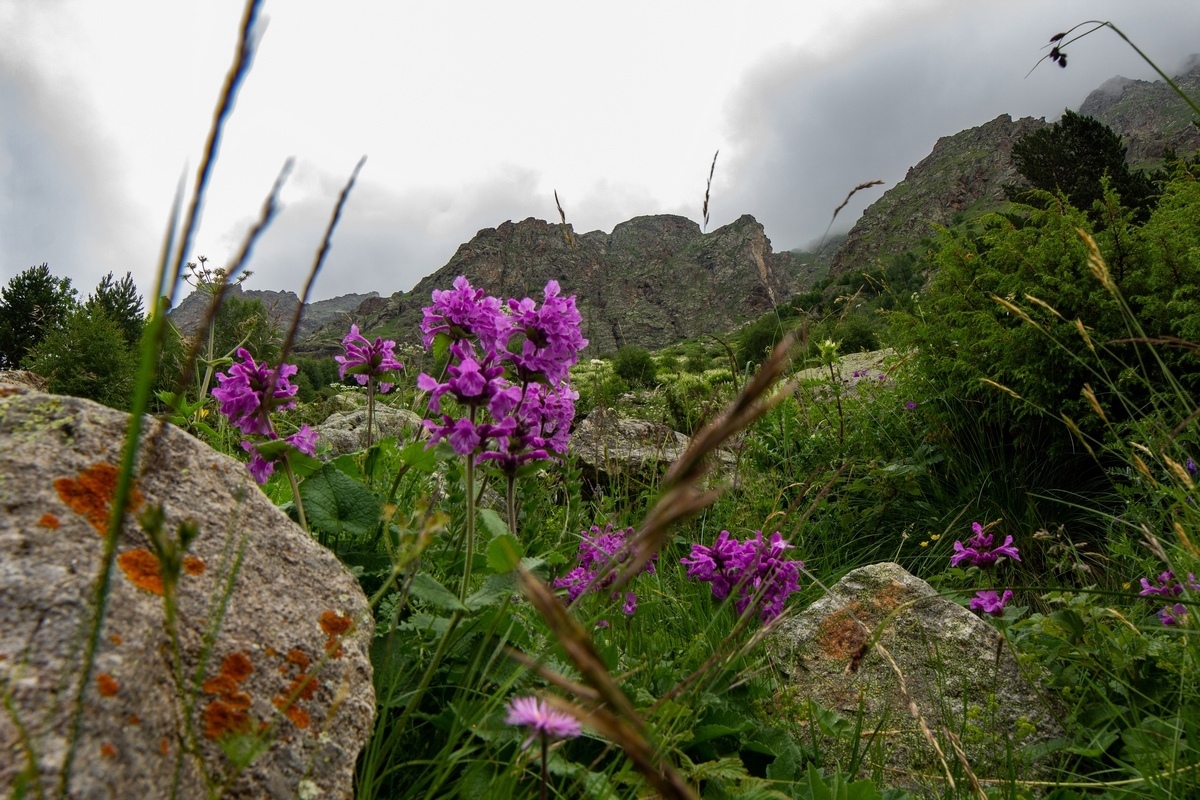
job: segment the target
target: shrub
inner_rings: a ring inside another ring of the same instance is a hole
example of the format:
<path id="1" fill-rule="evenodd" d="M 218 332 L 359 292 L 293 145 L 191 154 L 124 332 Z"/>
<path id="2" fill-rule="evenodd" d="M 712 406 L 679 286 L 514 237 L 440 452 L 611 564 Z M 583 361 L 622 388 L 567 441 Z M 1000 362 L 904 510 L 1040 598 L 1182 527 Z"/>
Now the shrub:
<path id="1" fill-rule="evenodd" d="M 54 393 L 87 398 L 121 410 L 128 407 L 136 365 L 136 357 L 127 345 L 122 327 L 101 312 L 89 312 L 86 308 L 75 311 L 61 328 L 54 329 L 28 355 L 25 362 L 29 369 L 49 379 L 49 390 Z"/>
<path id="2" fill-rule="evenodd" d="M 613 361 L 613 372 L 625 381 L 632 387 L 652 387 L 655 383 L 657 366 L 651 354 L 644 349 L 631 344 L 620 348 Z"/>

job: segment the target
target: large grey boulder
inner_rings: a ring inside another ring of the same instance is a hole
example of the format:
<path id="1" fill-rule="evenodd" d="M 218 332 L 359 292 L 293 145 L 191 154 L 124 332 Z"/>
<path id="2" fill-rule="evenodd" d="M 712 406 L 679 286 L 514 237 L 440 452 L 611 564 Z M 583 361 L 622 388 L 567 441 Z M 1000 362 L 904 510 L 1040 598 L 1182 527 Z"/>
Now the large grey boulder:
<path id="1" fill-rule="evenodd" d="M 72 798 L 204 798 L 220 787 L 231 798 L 351 797 L 355 759 L 371 730 L 375 701 L 368 653 L 373 627 L 370 609 L 356 581 L 335 558 L 273 506 L 238 463 L 170 425 L 147 419 L 133 498 L 138 513 L 161 507 L 171 540 L 186 520 L 199 527 L 178 579 L 176 636 L 168 635 L 161 572 L 146 532 L 131 512 L 116 547 L 92 673 L 83 678 L 81 666 L 96 608 L 96 586 L 104 559 L 106 522 L 129 416 L 86 400 L 0 386 L 0 693 L 11 710 L 0 714 L 0 796 L 12 796 L 18 783 L 25 782 L 25 796 L 60 796 L 59 780 L 70 753 L 71 769 L 65 793 Z M 239 771 L 232 764 L 261 745 L 262 751 Z M 80 715 L 74 699 L 85 687 Z"/>
<path id="2" fill-rule="evenodd" d="M 1039 684 L 1043 673 L 1019 665 L 998 630 L 963 607 L 937 595 L 933 588 L 895 563 L 880 563 L 853 570 L 801 614 L 784 621 L 768 641 L 768 649 L 790 685 L 784 693 L 799 705 L 811 701 L 852 721 L 862 709 L 864 737 L 878 728 L 877 744 L 887 785 L 916 789 L 945 788 L 945 770 L 910 707 L 910 700 L 931 731 L 955 775 L 964 775 L 952 738 L 958 736 L 967 763 L 978 778 L 1035 777 L 1049 765 L 1036 761 L 1037 745 L 1062 736 L 1054 702 Z M 895 664 L 872 646 L 875 641 L 885 649 Z M 824 743 L 836 751 L 845 741 Z M 897 671 L 904 675 L 903 691 Z"/>
<path id="3" fill-rule="evenodd" d="M 367 432 L 368 412 L 366 406 L 333 413 L 315 428 L 319 436 L 318 443 L 319 453 L 332 458 L 364 449 L 367 445 Z M 420 416 L 406 409 L 398 409 L 376 404 L 374 411 L 374 441 L 393 436 L 400 438 L 421 436 L 425 435 Z"/>
<path id="4" fill-rule="evenodd" d="M 651 482 L 665 471 L 689 446 L 691 439 L 663 424 L 646 420 L 621 418 L 611 409 L 597 408 L 581 421 L 571 433 L 570 450 L 582 468 L 584 480 L 593 485 L 605 484 L 620 476 L 640 481 Z M 718 469 L 730 469 L 736 459 L 727 451 L 717 451 Z"/>

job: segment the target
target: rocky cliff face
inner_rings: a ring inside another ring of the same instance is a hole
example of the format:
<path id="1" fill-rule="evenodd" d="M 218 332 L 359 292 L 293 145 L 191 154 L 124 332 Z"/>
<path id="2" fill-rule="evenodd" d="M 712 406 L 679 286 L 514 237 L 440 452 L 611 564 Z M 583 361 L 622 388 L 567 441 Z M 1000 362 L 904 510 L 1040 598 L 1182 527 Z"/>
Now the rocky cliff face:
<path id="1" fill-rule="evenodd" d="M 1184 101 L 1163 81 L 1154 82 L 1134 80 L 1116 76 L 1089 94 L 1079 109 L 1079 113 L 1097 118 L 1121 134 L 1128 148 L 1127 160 L 1134 166 L 1151 166 L 1161 159 L 1166 149 L 1171 148 L 1181 155 L 1190 154 L 1200 148 L 1200 130 L 1192 122 L 1194 114 Z M 1173 78 L 1178 86 L 1194 98 L 1200 96 L 1200 57 L 1194 55 L 1189 67 Z"/>
<path id="2" fill-rule="evenodd" d="M 929 156 L 910 169 L 903 180 L 888 190 L 866 210 L 850 232 L 845 243 L 834 257 L 829 272 L 835 274 L 873 267 L 879 258 L 906 251 L 933 232 L 933 225 L 950 225 L 958 214 L 970 214 L 986 207 L 994 207 L 1005 200 L 1004 185 L 1018 183 L 1020 179 L 1011 157 L 1013 144 L 1023 136 L 1047 125 L 1044 120 L 1027 117 L 1015 121 L 1006 113 L 990 122 L 938 140 Z"/>
<path id="3" fill-rule="evenodd" d="M 595 231 L 573 236 L 573 247 L 562 225 L 532 218 L 479 231 L 473 239 L 460 247 L 448 263 L 409 292 L 393 295 L 384 307 L 364 316 L 364 322 L 371 332 L 385 331 L 399 340 L 417 341 L 422 307 L 428 305 L 433 289 L 448 288 L 459 274 L 496 296 L 539 299 L 547 280 L 557 280 L 566 294 L 576 294 L 591 354 L 609 353 L 628 343 L 654 349 L 688 337 L 725 331 L 783 301 L 812 282 L 809 266 L 790 253 L 774 253 L 761 225 L 749 215 L 705 235 L 694 221 L 673 215 L 636 217 L 615 227 L 611 233 Z M 335 337 L 332 331 L 318 333 L 303 344 L 309 352 L 325 352 Z"/>
<path id="4" fill-rule="evenodd" d="M 299 337 L 309 335 L 328 323 L 341 322 L 349 315 L 353 315 L 364 303 L 368 308 L 371 302 L 380 300 L 377 291 L 364 294 L 350 294 L 306 304 L 298 330 Z M 249 300 L 262 300 L 274 324 L 285 330 L 289 328 L 300 301 L 294 292 L 282 291 L 244 290 L 239 284 L 231 288 L 231 294 Z M 170 319 L 186 336 L 194 333 L 203 322 L 207 314 L 209 300 L 207 295 L 194 291 L 169 312 Z M 349 321 L 342 327 L 349 328 Z"/>

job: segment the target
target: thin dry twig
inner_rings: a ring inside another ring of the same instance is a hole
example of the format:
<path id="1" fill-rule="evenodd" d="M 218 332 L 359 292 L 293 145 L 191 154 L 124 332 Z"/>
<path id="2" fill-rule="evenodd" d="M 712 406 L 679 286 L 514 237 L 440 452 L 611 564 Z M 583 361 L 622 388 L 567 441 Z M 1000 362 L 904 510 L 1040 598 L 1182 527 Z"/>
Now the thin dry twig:
<path id="1" fill-rule="evenodd" d="M 715 166 L 719 152 L 719 148 L 714 154 L 710 168 L 710 173 L 708 177 L 706 187 L 702 208 L 702 212 L 705 231 L 709 222 L 709 209 L 711 186 L 715 171 Z"/>
<path id="2" fill-rule="evenodd" d="M 561 204 L 556 189 L 554 195 L 556 205 L 561 221 L 564 237 L 568 245 L 572 250 L 575 249 L 575 239 L 572 231 L 565 218 L 565 213 Z"/>

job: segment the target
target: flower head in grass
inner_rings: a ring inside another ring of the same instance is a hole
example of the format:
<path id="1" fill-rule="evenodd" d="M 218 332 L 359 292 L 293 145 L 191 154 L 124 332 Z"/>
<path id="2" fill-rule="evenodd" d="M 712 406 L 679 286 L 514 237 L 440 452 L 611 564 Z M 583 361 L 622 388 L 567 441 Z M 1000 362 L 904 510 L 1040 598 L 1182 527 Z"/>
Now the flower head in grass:
<path id="1" fill-rule="evenodd" d="M 515 426 L 513 435 L 498 439 L 495 448 L 481 454 L 480 461 L 490 460 L 506 474 L 514 474 L 519 467 L 531 462 L 565 456 L 568 447 L 570 428 L 574 415 L 574 403 L 579 394 L 565 385 L 556 390 L 544 387 L 537 383 L 528 383 L 522 396 L 519 386 L 515 388 L 516 401 L 511 392 L 498 396 L 488 407 L 494 415 L 511 414 Z"/>
<path id="2" fill-rule="evenodd" d="M 1010 590 L 1005 590 L 1002 595 L 990 590 L 977 592 L 975 596 L 970 602 L 970 609 L 995 616 L 1002 614 L 1005 607 L 1012 598 L 1014 593 Z"/>
<path id="3" fill-rule="evenodd" d="M 395 383 L 380 379 L 393 377 L 395 372 L 402 370 L 403 366 L 395 357 L 394 352 L 395 342 L 376 337 L 373 343 L 361 335 L 357 325 L 352 325 L 349 333 L 343 340 L 345 355 L 335 356 L 335 360 L 340 364 L 339 377 L 344 380 L 348 372 L 353 374 L 359 385 L 366 386 L 370 378 L 376 379 L 376 386 L 381 393 L 388 393 Z"/>
<path id="4" fill-rule="evenodd" d="M 721 531 L 712 547 L 693 543 L 689 556 L 681 559 L 690 577 L 711 583 L 714 597 L 719 600 L 725 600 L 734 589 L 738 589 L 735 607 L 740 617 L 754 602 L 762 622 L 769 622 L 781 614 L 789 596 L 799 589 L 799 570 L 804 566 L 802 561 L 788 560 L 783 557 L 786 551 L 794 548 L 776 531 L 768 540 L 764 540 L 761 531 L 756 531 L 754 538 L 741 542 L 731 537 L 728 531 Z"/>
<path id="5" fill-rule="evenodd" d="M 219 403 L 219 409 L 229 420 L 232 425 L 244 433 L 271 436 L 273 432 L 269 416 L 270 412 L 277 409 L 287 409 L 295 406 L 294 398 L 299 388 L 288 381 L 299 370 L 295 365 L 283 364 L 276 371 L 265 362 L 258 363 L 246 349 L 240 347 L 236 352 L 241 362 L 234 362 L 227 373 L 217 374 L 219 385 L 210 391 Z"/>
<path id="6" fill-rule="evenodd" d="M 241 447 L 252 456 L 247 465 L 247 469 L 258 484 L 264 485 L 274 472 L 276 465 L 283 457 L 282 451 L 273 458 L 267 458 L 263 456 L 257 446 L 249 440 L 241 442 Z M 314 456 L 318 434 L 307 425 L 303 425 L 298 432 L 284 439 L 300 452 L 309 456 Z"/>
<path id="7" fill-rule="evenodd" d="M 1185 582 L 1177 580 L 1173 572 L 1168 570 L 1158 575 L 1156 579 L 1140 578 L 1142 589 L 1139 594 L 1144 597 L 1158 596 L 1170 598 L 1180 595 L 1184 590 Z M 1185 586 L 1193 591 L 1200 591 L 1200 582 L 1197 581 L 1194 573 L 1189 573 Z"/>
<path id="8" fill-rule="evenodd" d="M 1200 470 L 1197 466 L 1196 462 L 1191 458 L 1186 459 L 1185 468 L 1191 476 L 1195 477 Z"/>
<path id="9" fill-rule="evenodd" d="M 915 410 L 918 406 L 917 402 L 910 400 L 905 402 L 904 406 L 906 410 Z"/>
<path id="10" fill-rule="evenodd" d="M 424 346 L 428 349 L 439 334 L 446 334 L 454 341 L 475 337 L 484 349 L 504 350 L 511 332 L 511 321 L 503 311 L 499 299 L 488 295 L 483 289 L 472 287 L 465 276 L 460 276 L 455 279 L 451 290 L 433 290 L 432 295 L 433 305 L 423 308 L 423 319 L 421 324 Z"/>
<path id="11" fill-rule="evenodd" d="M 567 590 L 569 602 L 574 602 L 584 593 L 603 591 L 616 580 L 617 571 L 608 566 L 626 562 L 632 554 L 627 545 L 628 538 L 633 532 L 633 528 L 614 530 L 610 523 L 603 530 L 593 525 L 590 530 L 582 532 L 579 549 L 578 566 L 552 583 L 554 588 Z M 638 607 L 635 593 L 631 591 L 624 596 L 623 612 L 631 617 Z M 642 571 L 651 574 L 655 573 L 653 559 L 645 565 Z M 618 599 L 619 595 L 613 594 L 612 599 Z"/>
<path id="12" fill-rule="evenodd" d="M 522 697 L 513 699 L 507 706 L 506 724 L 524 728 L 528 735 L 522 746 L 523 750 L 537 740 L 574 738 L 581 734 L 582 726 L 573 716 L 552 707 L 547 702 L 536 697 Z"/>
<path id="13" fill-rule="evenodd" d="M 544 301 L 540 307 L 530 298 L 508 300 L 514 332 L 523 333 L 520 352 L 508 355 L 520 379 L 542 379 L 554 387 L 567 379 L 569 367 L 578 362 L 578 352 L 588 344 L 581 334 L 581 316 L 576 307 L 575 297 L 561 297 L 558 281 L 550 280 L 543 290 Z"/>
<path id="14" fill-rule="evenodd" d="M 985 568 L 993 565 L 1002 557 L 1008 557 L 1017 561 L 1021 560 L 1017 549 L 1013 544 L 1013 537 L 1008 535 L 1001 545 L 995 547 L 993 535 L 984 532 L 982 527 L 977 521 L 971 524 L 974 534 L 965 546 L 961 541 L 954 542 L 954 552 L 951 557 L 951 566 L 957 567 L 963 564 Z"/>
<path id="15" fill-rule="evenodd" d="M 1175 603 L 1174 605 L 1165 607 L 1158 612 L 1160 620 L 1164 626 L 1174 626 L 1180 623 L 1187 613 L 1187 608 L 1181 603 Z"/>

